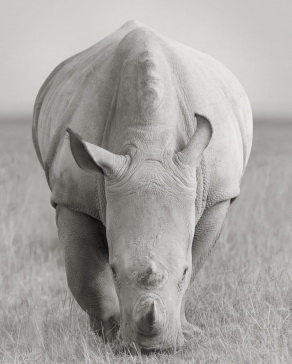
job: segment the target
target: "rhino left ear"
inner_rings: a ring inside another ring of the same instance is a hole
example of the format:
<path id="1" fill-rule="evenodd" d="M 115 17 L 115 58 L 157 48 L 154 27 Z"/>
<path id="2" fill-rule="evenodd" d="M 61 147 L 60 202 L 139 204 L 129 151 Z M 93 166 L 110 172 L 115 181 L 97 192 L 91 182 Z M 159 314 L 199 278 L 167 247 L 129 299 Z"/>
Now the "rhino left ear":
<path id="1" fill-rule="evenodd" d="M 127 159 L 125 156 L 112 153 L 98 146 L 80 139 L 82 138 L 75 132 L 73 132 L 70 128 L 66 128 L 69 135 L 70 145 L 73 157 L 80 168 L 86 171 L 93 173 L 102 173 L 108 177 L 111 177 L 117 174 L 127 163 Z"/>
<path id="2" fill-rule="evenodd" d="M 197 128 L 194 134 L 184 149 L 176 154 L 179 158 L 180 162 L 186 165 L 193 165 L 197 166 L 200 162 L 204 151 L 208 145 L 212 137 L 212 133 L 213 133 L 211 124 L 208 119 L 200 115 L 195 114 L 197 121 Z"/>

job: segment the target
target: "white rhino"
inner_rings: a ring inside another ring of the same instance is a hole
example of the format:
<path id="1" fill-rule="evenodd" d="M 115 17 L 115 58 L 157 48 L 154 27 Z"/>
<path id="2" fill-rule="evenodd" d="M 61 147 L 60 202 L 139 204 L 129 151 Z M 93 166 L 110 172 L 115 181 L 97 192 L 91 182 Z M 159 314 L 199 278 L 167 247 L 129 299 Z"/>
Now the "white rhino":
<path id="1" fill-rule="evenodd" d="M 56 209 L 59 238 L 64 248 L 68 284 L 77 302 L 89 315 L 92 329 L 109 340 L 114 338 L 119 327 L 119 337 L 126 343 L 134 343 L 144 351 L 169 349 L 183 345 L 185 334 L 191 334 L 193 327 L 185 318 L 185 302 L 189 285 L 217 240 L 231 202 L 239 195 L 241 181 L 250 153 L 252 138 L 252 116 L 249 101 L 243 88 L 229 70 L 211 57 L 165 37 L 137 22 L 130 21 L 94 46 L 64 61 L 50 75 L 39 92 L 34 108 L 33 137 L 36 152 L 45 172 L 51 192 L 51 203 Z"/>

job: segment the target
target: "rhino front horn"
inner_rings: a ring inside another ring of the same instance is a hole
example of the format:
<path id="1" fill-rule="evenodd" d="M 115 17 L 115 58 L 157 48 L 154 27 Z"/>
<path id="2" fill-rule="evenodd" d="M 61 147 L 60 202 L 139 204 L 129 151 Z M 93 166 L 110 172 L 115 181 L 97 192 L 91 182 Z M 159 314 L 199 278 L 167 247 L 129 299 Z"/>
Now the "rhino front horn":
<path id="1" fill-rule="evenodd" d="M 137 330 L 140 334 L 148 336 L 152 336 L 156 335 L 163 330 L 164 325 L 165 321 L 165 309 L 163 304 L 161 301 L 160 297 L 152 297 L 155 295 L 149 294 L 142 297 L 138 300 L 135 306 L 134 311 L 134 319 L 135 325 Z"/>

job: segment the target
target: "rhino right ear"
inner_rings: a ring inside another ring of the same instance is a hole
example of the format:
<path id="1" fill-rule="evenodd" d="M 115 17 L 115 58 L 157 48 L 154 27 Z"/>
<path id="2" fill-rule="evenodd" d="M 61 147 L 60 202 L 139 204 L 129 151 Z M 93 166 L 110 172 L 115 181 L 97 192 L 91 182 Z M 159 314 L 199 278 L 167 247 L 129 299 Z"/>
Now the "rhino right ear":
<path id="1" fill-rule="evenodd" d="M 127 159 L 125 156 L 112 153 L 98 146 L 91 143 L 85 141 L 75 132 L 73 132 L 70 128 L 66 128 L 69 135 L 70 145 L 71 150 L 74 158 L 79 167 L 85 171 L 93 173 L 102 173 L 108 177 L 112 177 L 118 174 L 121 169 L 127 164 Z"/>

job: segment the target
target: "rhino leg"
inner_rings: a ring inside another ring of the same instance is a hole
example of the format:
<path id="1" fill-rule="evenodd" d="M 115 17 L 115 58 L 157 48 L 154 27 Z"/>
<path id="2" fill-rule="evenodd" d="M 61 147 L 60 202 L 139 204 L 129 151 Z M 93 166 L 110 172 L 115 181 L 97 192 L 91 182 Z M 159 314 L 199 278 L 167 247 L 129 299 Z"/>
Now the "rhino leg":
<path id="1" fill-rule="evenodd" d="M 181 312 L 181 325 L 183 334 L 186 340 L 190 339 L 194 336 L 201 333 L 202 332 L 199 327 L 187 321 L 185 314 L 185 305 L 188 293 L 188 291 L 187 291 L 184 296 L 182 301 Z"/>
<path id="2" fill-rule="evenodd" d="M 225 221 L 230 204 L 230 199 L 222 202 L 218 203 L 210 208 L 205 210 L 203 214 L 197 224 L 193 241 L 192 254 L 192 282 L 195 276 L 202 266 L 215 244 L 218 239 L 223 228 L 224 222 Z M 182 316 L 182 329 L 188 334 L 192 331 L 193 333 L 197 333 L 199 329 L 195 326 L 189 323 L 186 319 L 185 315 L 184 304 L 182 306 L 181 318 Z M 187 292 L 184 298 L 183 303 L 185 303 Z"/>
<path id="3" fill-rule="evenodd" d="M 192 280 L 202 266 L 215 244 L 218 239 L 223 228 L 224 224 L 230 204 L 230 200 L 226 200 L 215 205 L 205 210 L 203 214 L 197 224 L 193 241 L 192 254 L 193 267 L 192 274 Z"/>
<path id="4" fill-rule="evenodd" d="M 107 341 L 115 338 L 118 327 L 119 317 L 119 305 L 108 262 L 108 250 L 105 229 L 101 222 L 89 216 L 82 213 L 73 211 L 65 207 L 57 206 L 57 212 L 56 219 L 59 237 L 64 249 L 65 263 L 68 285 L 74 297 L 83 310 L 87 312 L 90 318 L 90 323 L 93 330 Z"/>

